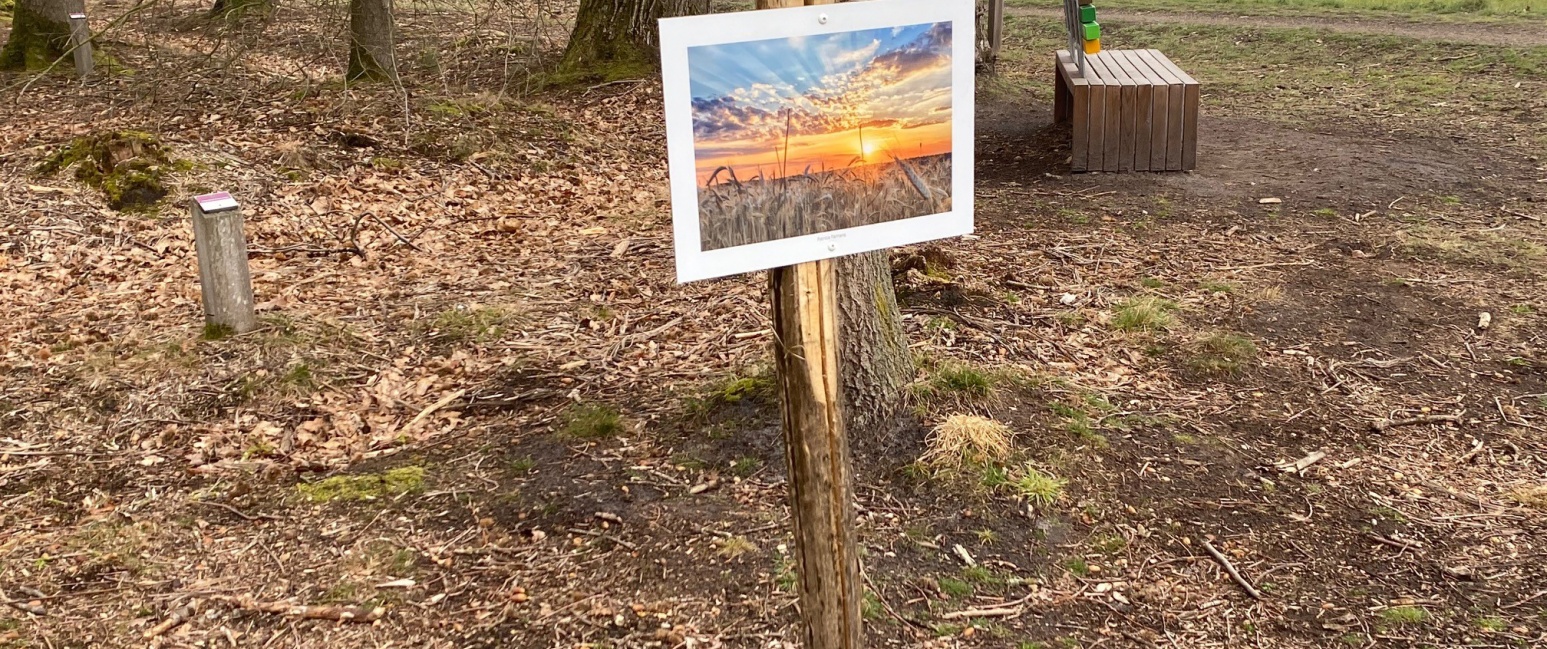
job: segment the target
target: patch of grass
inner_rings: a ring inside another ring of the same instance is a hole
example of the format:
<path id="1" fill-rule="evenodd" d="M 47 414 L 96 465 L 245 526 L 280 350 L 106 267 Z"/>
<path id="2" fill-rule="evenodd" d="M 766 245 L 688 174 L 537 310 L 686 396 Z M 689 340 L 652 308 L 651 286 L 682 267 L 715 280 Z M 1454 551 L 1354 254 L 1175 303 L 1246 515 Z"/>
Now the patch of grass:
<path id="1" fill-rule="evenodd" d="M 1085 560 L 1081 557 L 1071 557 L 1063 562 L 1063 567 L 1071 573 L 1079 577 L 1088 577 L 1091 573 L 1089 566 Z"/>
<path id="2" fill-rule="evenodd" d="M 1010 480 L 1008 470 L 1001 466 L 995 465 L 987 465 L 982 467 L 979 483 L 986 490 L 992 491 L 1009 484 Z"/>
<path id="3" fill-rule="evenodd" d="M 524 456 L 510 462 L 509 467 L 512 474 L 523 475 L 530 473 L 537 465 L 537 461 L 531 456 Z"/>
<path id="4" fill-rule="evenodd" d="M 951 577 L 939 577 L 936 579 L 937 585 L 941 593 L 951 598 L 962 598 L 971 596 L 974 591 L 973 586 L 964 580 Z"/>
<path id="5" fill-rule="evenodd" d="M 1127 542 L 1124 537 L 1113 534 L 1097 535 L 1091 542 L 1091 547 L 1094 551 L 1109 555 L 1114 555 L 1126 548 Z"/>
<path id="6" fill-rule="evenodd" d="M 1016 495 L 1034 506 L 1044 507 L 1056 503 L 1061 497 L 1067 481 L 1045 473 L 1027 464 L 1021 470 L 1009 486 Z"/>
<path id="7" fill-rule="evenodd" d="M 741 478 L 745 478 L 749 477 L 762 467 L 763 463 L 760 459 L 752 457 L 738 457 L 732 463 L 730 469 L 731 474 Z"/>
<path id="8" fill-rule="evenodd" d="M 798 585 L 798 575 L 796 571 L 794 562 L 787 556 L 780 555 L 776 562 L 775 585 L 779 590 L 788 593 L 793 593 L 796 589 Z"/>
<path id="9" fill-rule="evenodd" d="M 1106 439 L 1095 431 L 1095 422 L 1085 410 L 1062 402 L 1054 402 L 1049 404 L 1049 408 L 1061 418 L 1064 429 L 1072 435 L 1078 438 L 1089 441 L 1100 447 L 1105 447 Z"/>
<path id="10" fill-rule="evenodd" d="M 1226 332 L 1213 332 L 1200 337 L 1184 347 L 1184 351 L 1187 355 L 1185 366 L 1194 373 L 1211 376 L 1231 375 L 1240 371 L 1257 356 L 1257 348 L 1250 338 L 1239 334 Z"/>
<path id="11" fill-rule="evenodd" d="M 1339 637 L 1339 642 L 1349 646 L 1363 646 L 1366 642 L 1365 636 L 1355 633 L 1347 633 Z"/>
<path id="12" fill-rule="evenodd" d="M 1394 624 L 1404 625 L 1421 623 L 1427 619 L 1428 613 L 1424 609 L 1414 606 L 1396 606 L 1384 610 L 1379 613 L 1382 620 Z"/>
<path id="13" fill-rule="evenodd" d="M 1157 289 L 1162 288 L 1167 284 L 1159 278 L 1146 276 L 1140 280 L 1140 284 L 1143 288 L 1152 289 Z"/>
<path id="14" fill-rule="evenodd" d="M 926 441 L 926 451 L 920 459 L 924 464 L 940 470 L 958 471 L 970 466 L 983 466 L 1000 464 L 1008 458 L 1011 452 L 1012 431 L 1005 425 L 993 420 L 973 415 L 953 415 L 934 428 Z"/>
<path id="15" fill-rule="evenodd" d="M 878 595 L 866 588 L 861 604 L 861 612 L 864 619 L 873 621 L 881 619 L 885 611 L 883 604 Z"/>
<path id="16" fill-rule="evenodd" d="M 1211 293 L 1218 293 L 1229 294 L 1233 293 L 1238 289 L 1235 285 L 1230 283 L 1216 280 L 1205 280 L 1198 284 L 1200 289 Z"/>
<path id="17" fill-rule="evenodd" d="M 999 541 L 999 535 L 994 529 L 985 528 L 974 531 L 974 534 L 982 545 L 993 545 Z"/>
<path id="18" fill-rule="evenodd" d="M 1515 304 L 1508 309 L 1515 314 L 1524 316 L 1533 314 L 1536 310 L 1531 304 Z"/>
<path id="19" fill-rule="evenodd" d="M 1315 215 L 1324 218 L 1336 218 L 1338 214 L 1336 210 L 1332 208 L 1319 208 L 1312 213 Z"/>
<path id="20" fill-rule="evenodd" d="M 502 336 L 513 317 L 505 308 L 489 306 L 459 306 L 438 313 L 429 324 L 425 335 L 436 342 L 463 343 L 478 343 L 487 342 Z"/>
<path id="21" fill-rule="evenodd" d="M 1058 210 L 1058 214 L 1062 220 L 1072 224 L 1083 225 L 1089 224 L 1091 220 L 1090 217 L 1081 211 L 1068 208 L 1063 208 Z"/>
<path id="22" fill-rule="evenodd" d="M 937 623 L 931 626 L 936 636 L 942 638 L 960 635 L 965 629 L 964 625 L 953 623 Z"/>
<path id="23" fill-rule="evenodd" d="M 717 554 L 725 559 L 733 560 L 747 554 L 755 552 L 759 549 L 751 540 L 743 536 L 732 536 L 719 539 L 715 542 Z"/>
<path id="24" fill-rule="evenodd" d="M 614 437 L 624 431 L 621 414 L 609 404 L 592 404 L 577 404 L 570 407 L 563 417 L 560 431 L 563 436 L 578 439 L 600 439 Z"/>
<path id="25" fill-rule="evenodd" d="M 1502 632 L 1507 628 L 1507 624 L 1503 619 L 1496 617 L 1485 617 L 1477 618 L 1476 625 L 1481 630 L 1491 632 Z"/>
<path id="26" fill-rule="evenodd" d="M 1130 298 L 1114 305 L 1114 316 L 1110 324 L 1117 330 L 1130 332 L 1164 330 L 1173 325 L 1176 319 L 1173 313 L 1178 306 L 1173 302 L 1159 297 L 1146 295 Z"/>
<path id="27" fill-rule="evenodd" d="M 409 466 L 392 469 L 379 474 L 343 475 L 330 477 L 316 482 L 295 485 L 297 492 L 312 503 L 321 503 L 340 501 L 367 501 L 381 498 L 423 492 L 426 473 L 425 467 Z"/>
<path id="28" fill-rule="evenodd" d="M 1448 262 L 1506 269 L 1514 271 L 1537 273 L 1547 259 L 1547 247 L 1522 237 L 1493 231 L 1459 233 L 1426 226 L 1419 226 L 1397 233 L 1404 252 L 1421 257 L 1433 257 Z"/>
<path id="29" fill-rule="evenodd" d="M 964 580 L 971 583 L 988 585 L 999 584 L 1004 581 L 991 570 L 981 565 L 975 565 L 963 568 L 961 575 Z"/>

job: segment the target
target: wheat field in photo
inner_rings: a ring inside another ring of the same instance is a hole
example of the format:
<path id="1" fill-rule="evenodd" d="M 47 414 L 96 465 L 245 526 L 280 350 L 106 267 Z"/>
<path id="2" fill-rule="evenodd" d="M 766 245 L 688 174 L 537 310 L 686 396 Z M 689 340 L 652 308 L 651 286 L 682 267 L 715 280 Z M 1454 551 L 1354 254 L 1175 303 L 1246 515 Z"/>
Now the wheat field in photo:
<path id="1" fill-rule="evenodd" d="M 935 214 L 951 210 L 951 154 L 940 154 L 826 171 L 809 170 L 767 181 L 758 175 L 743 181 L 731 168 L 723 168 L 699 193 L 701 249 L 708 251 Z"/>

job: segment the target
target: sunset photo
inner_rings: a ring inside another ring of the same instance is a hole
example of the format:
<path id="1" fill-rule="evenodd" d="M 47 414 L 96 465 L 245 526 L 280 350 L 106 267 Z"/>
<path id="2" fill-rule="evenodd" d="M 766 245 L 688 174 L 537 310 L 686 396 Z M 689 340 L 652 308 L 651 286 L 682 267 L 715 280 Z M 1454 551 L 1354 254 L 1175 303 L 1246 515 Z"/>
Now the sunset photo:
<path id="1" fill-rule="evenodd" d="M 688 51 L 688 76 L 692 99 L 693 144 L 702 249 L 708 251 L 951 211 L 952 167 L 952 22 L 939 22 L 837 33 L 691 47 Z"/>

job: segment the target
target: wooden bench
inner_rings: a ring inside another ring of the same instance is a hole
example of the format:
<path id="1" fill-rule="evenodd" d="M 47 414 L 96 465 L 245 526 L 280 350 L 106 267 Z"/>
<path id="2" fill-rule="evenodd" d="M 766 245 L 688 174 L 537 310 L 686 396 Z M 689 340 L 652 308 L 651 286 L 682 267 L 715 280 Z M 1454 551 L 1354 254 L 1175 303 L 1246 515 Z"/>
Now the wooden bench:
<path id="1" fill-rule="evenodd" d="M 1054 112 L 1054 123 L 1072 123 L 1072 171 L 1182 171 L 1195 169 L 1200 84 L 1157 50 L 1144 50 L 1107 50 L 1085 56 L 1086 75 L 1082 76 L 1075 58 L 1067 49 L 1057 51 Z"/>

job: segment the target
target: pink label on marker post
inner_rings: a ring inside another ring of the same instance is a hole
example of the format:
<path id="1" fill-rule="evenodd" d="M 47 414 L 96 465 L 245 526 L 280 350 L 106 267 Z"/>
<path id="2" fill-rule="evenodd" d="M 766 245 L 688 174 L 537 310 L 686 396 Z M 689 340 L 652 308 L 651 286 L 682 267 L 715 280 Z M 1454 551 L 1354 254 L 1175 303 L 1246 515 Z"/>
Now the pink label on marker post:
<path id="1" fill-rule="evenodd" d="M 196 203 L 197 203 L 201 211 L 207 214 L 212 213 L 234 210 L 239 207 L 238 203 L 229 192 L 220 192 L 193 197 Z"/>

